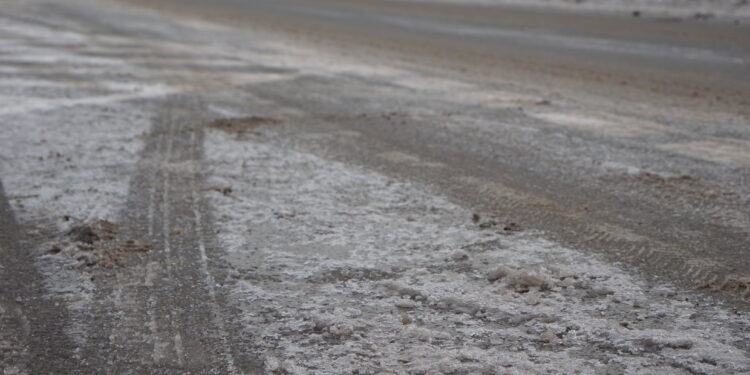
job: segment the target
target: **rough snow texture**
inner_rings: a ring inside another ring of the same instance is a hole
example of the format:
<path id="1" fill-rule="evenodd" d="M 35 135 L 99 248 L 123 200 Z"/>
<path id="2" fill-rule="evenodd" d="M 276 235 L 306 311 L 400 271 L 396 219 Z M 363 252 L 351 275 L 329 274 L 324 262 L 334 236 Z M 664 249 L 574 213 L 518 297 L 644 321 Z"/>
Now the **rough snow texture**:
<path id="1" fill-rule="evenodd" d="M 234 292 L 248 329 L 257 337 L 257 347 L 245 349 L 262 353 L 268 372 L 331 374 L 366 373 L 655 373 L 739 373 L 748 372 L 748 316 L 700 305 L 700 298 L 668 289 L 645 291 L 645 283 L 614 267 L 539 238 L 539 233 L 504 234 L 472 222 L 472 214 L 423 188 L 350 166 L 324 160 L 284 144 L 266 129 L 267 136 L 237 138 L 209 129 L 205 147 L 211 168 L 211 186 L 232 187 L 228 195 L 208 189 L 217 214 L 219 235 L 236 270 Z M 210 57 L 219 66 L 240 58 L 243 62 L 301 69 L 300 74 L 353 74 L 400 81 L 405 86 L 441 91 L 455 82 L 436 81 L 396 69 L 346 63 L 271 43 L 263 53 L 198 43 L 149 45 L 150 41 L 94 36 L 9 18 L 0 18 L 0 96 L 0 170 L 6 193 L 21 223 L 64 232 L 73 225 L 99 218 L 116 222 L 141 145 L 139 135 L 147 131 L 154 108 L 124 100 L 157 97 L 186 88 L 178 85 L 189 73 L 170 65 L 173 86 L 162 70 L 148 71 L 117 58 L 97 57 L 71 51 L 115 51 L 133 44 L 166 52 L 192 52 Z M 71 311 L 86 312 L 88 280 L 62 255 L 46 254 L 42 243 L 39 263 L 52 291 L 66 296 Z M 238 84 L 290 77 L 295 73 L 219 73 L 201 75 L 201 79 L 228 90 L 226 83 Z M 461 100 L 497 99 L 499 92 L 483 93 L 461 85 Z M 55 18 L 18 12 L 54 25 Z M 508 94 L 505 101 L 537 100 Z M 409 155 L 387 154 L 384 159 L 403 159 Z M 192 75 L 195 86 L 207 83 Z M 134 25 L 143 30 L 158 23 Z"/>
<path id="2" fill-rule="evenodd" d="M 69 310 L 74 314 L 85 314 L 90 302 L 93 285 L 86 274 L 79 272 L 81 251 L 73 244 L 61 242 L 69 230 L 77 225 L 102 219 L 116 222 L 118 213 L 125 201 L 129 180 L 142 144 L 140 137 L 150 127 L 150 116 L 141 105 L 120 102 L 124 99 L 153 96 L 153 86 L 123 80 L 117 73 L 135 69 L 112 59 L 103 59 L 66 52 L 65 48 L 72 48 L 92 41 L 93 37 L 0 16 L 0 51 L 6 52 L 0 60 L 13 63 L 5 66 L 0 62 L 0 146 L 0 172 L 5 193 L 17 217 L 30 237 L 39 239 L 30 250 L 37 256 L 37 265 L 47 277 L 46 284 L 50 292 L 68 303 Z M 91 68 L 103 66 L 118 66 L 111 76 L 99 75 L 96 84 L 87 80 L 96 74 L 89 71 L 74 72 L 80 66 Z M 79 334 L 86 326 L 67 327 L 74 339 L 81 339 L 86 336 Z M 52 74 L 34 74 L 45 69 Z"/>
<path id="3" fill-rule="evenodd" d="M 701 305 L 698 297 L 669 289 L 647 290 L 645 282 L 617 268 L 540 238 L 540 233 L 504 234 L 500 228 L 482 226 L 472 220 L 472 213 L 415 185 L 393 180 L 373 172 L 326 160 L 293 148 L 273 136 L 270 126 L 259 136 L 236 137 L 212 130 L 206 138 L 206 156 L 212 167 L 211 186 L 231 187 L 232 194 L 212 193 L 211 200 L 219 213 L 219 235 L 236 270 L 237 283 L 233 293 L 241 304 L 246 327 L 255 336 L 269 373 L 316 374 L 368 373 L 450 374 L 503 373 L 631 373 L 635 374 L 740 373 L 750 371 L 747 353 L 748 316 Z"/>

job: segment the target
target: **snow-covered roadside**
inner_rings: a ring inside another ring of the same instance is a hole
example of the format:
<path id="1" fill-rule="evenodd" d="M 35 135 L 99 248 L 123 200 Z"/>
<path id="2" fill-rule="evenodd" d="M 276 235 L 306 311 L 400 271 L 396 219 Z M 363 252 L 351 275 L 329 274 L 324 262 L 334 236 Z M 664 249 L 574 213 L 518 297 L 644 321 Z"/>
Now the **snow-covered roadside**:
<path id="1" fill-rule="evenodd" d="M 645 282 L 613 266 L 545 240 L 540 233 L 525 232 L 509 235 L 502 225 L 494 226 L 489 218 L 480 217 L 419 186 L 356 167 L 327 160 L 295 148 L 266 128 L 261 135 L 240 137 L 211 130 L 205 140 L 206 157 L 211 169 L 210 186 L 229 188 L 230 194 L 211 193 L 211 202 L 219 214 L 217 228 L 238 280 L 233 292 L 241 305 L 245 326 L 258 340 L 258 351 L 264 354 L 267 372 L 300 374 L 385 373 L 435 374 L 502 373 L 627 373 L 650 374 L 691 373 L 741 373 L 750 371 L 750 360 L 740 347 L 747 347 L 748 315 L 702 305 L 699 297 L 664 286 L 649 291 Z"/>
<path id="2" fill-rule="evenodd" d="M 653 18 L 657 17 L 680 18 L 688 19 L 692 18 L 701 20 L 718 19 L 744 23 L 750 22 L 750 2 L 743 0 L 408 0 L 406 1 L 494 5 L 511 5 L 524 7 L 596 12 Z"/>
<path id="3" fill-rule="evenodd" d="M 6 64 L 0 71 L 0 172 L 5 193 L 16 216 L 37 247 L 26 250 L 33 253 L 51 296 L 65 302 L 76 323 L 88 321 L 75 314 L 87 314 L 94 287 L 87 273 L 77 270 L 82 264 L 78 257 L 82 254 L 76 245 L 65 240 L 71 228 L 97 220 L 116 222 L 127 195 L 129 181 L 143 143 L 141 137 L 151 126 L 151 116 L 140 105 L 120 101 L 155 94 L 151 85 L 124 81 L 117 74 L 135 69 L 114 59 L 102 59 L 66 51 L 91 42 L 92 36 L 0 16 L 0 51 Z M 109 78 L 84 71 L 99 66 L 116 67 Z M 72 338 L 84 339 L 85 325 L 68 326 Z M 84 72 L 72 75 L 73 67 L 81 68 Z M 40 68 L 48 68 L 47 74 L 36 74 Z M 8 3 L 5 11 L 11 11 L 14 4 Z"/>

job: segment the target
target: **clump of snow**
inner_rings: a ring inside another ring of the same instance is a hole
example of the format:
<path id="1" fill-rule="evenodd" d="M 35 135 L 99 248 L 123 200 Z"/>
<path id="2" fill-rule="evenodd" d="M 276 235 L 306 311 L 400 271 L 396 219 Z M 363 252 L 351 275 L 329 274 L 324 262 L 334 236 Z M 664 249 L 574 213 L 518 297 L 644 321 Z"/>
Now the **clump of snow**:
<path id="1" fill-rule="evenodd" d="M 377 373 L 589 373 L 610 371 L 632 373 L 656 372 L 735 373 L 750 371 L 745 334 L 748 329 L 748 316 L 708 304 L 698 296 L 663 285 L 669 293 L 650 292 L 648 283 L 596 258 L 564 248 L 531 231 L 504 234 L 483 230 L 469 211 L 408 182 L 397 181 L 371 171 L 317 157 L 280 137 L 273 127 L 265 127 L 254 136 L 238 139 L 222 132 L 208 131 L 205 142 L 206 155 L 211 166 L 209 186 L 232 186 L 232 195 L 209 192 L 211 202 L 222 215 L 218 222 L 219 236 L 241 281 L 232 286 L 247 332 L 259 338 L 253 349 L 265 356 L 266 372 L 300 374 Z"/>
<path id="2" fill-rule="evenodd" d="M 527 291 L 531 288 L 537 288 L 541 290 L 550 289 L 551 283 L 545 275 L 533 272 L 525 271 L 517 271 L 512 273 L 507 276 L 507 285 L 521 291 Z"/>
<path id="3" fill-rule="evenodd" d="M 514 271 L 505 266 L 502 266 L 492 271 L 488 274 L 487 279 L 492 282 L 496 281 L 505 277 Z"/>

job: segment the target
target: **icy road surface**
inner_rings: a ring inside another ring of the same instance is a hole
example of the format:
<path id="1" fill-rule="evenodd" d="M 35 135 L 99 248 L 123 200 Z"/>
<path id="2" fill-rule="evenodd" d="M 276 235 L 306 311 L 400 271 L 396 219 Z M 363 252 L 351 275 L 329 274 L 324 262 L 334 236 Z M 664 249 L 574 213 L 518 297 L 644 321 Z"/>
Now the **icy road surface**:
<path id="1" fill-rule="evenodd" d="M 575 374 L 750 374 L 750 281 L 740 244 L 748 229 L 747 178 L 749 162 L 745 112 L 729 105 L 695 116 L 686 108 L 637 106 L 629 111 L 606 111 L 583 96 L 569 97 L 518 83 L 477 82 L 387 58 L 361 57 L 259 29 L 243 29 L 85 0 L 58 2 L 7 0 L 0 10 L 0 374 Z M 706 118 L 715 120 L 718 134 L 707 136 L 699 129 Z M 649 230 L 633 223 L 633 216 L 654 223 Z"/>

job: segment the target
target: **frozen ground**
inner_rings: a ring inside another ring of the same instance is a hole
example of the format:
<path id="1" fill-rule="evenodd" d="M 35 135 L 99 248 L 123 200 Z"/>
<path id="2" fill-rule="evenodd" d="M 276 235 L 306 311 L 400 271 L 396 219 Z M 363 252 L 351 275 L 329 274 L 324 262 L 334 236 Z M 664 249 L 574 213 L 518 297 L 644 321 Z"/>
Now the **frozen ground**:
<path id="1" fill-rule="evenodd" d="M 0 8 L 0 164 L 2 174 L 0 252 L 0 372 L 4 374 L 79 373 L 476 374 L 620 374 L 749 374 L 750 315 L 669 282 L 649 280 L 626 266 L 552 241 L 546 232 L 531 229 L 500 210 L 476 211 L 423 180 L 384 173 L 382 165 L 407 165 L 439 175 L 451 161 L 424 159 L 396 149 L 375 153 L 367 163 L 354 158 L 366 153 L 367 117 L 346 112 L 323 116 L 316 112 L 318 105 L 337 101 L 317 84 L 348 88 L 346 95 L 379 118 L 429 122 L 428 129 L 458 137 L 472 133 L 499 143 L 504 137 L 529 142 L 547 126 L 625 137 L 660 134 L 668 130 L 652 122 L 566 107 L 537 106 L 547 96 L 530 90 L 488 88 L 392 66 L 330 55 L 268 37 L 197 22 L 176 23 L 162 16 L 105 7 L 81 0 L 67 8 L 36 1 L 9 1 Z M 614 160 L 599 171 L 669 179 Z M 528 109 L 530 120 L 497 123 L 496 117 L 520 106 Z M 437 113 L 478 106 L 504 112 L 458 114 L 446 120 Z M 730 149 L 719 161 L 742 169 L 744 151 Z M 325 128 L 342 118 L 364 124 L 358 131 Z M 406 114 L 389 111 L 393 102 L 425 103 Z M 10 249 L 30 264 L 16 270 L 8 264 Z M 509 196 L 511 189 L 455 174 L 471 184 L 494 187 Z M 26 271 L 37 273 L 41 288 L 22 284 Z M 306 95 L 313 109 L 293 104 L 294 94 Z M 746 213 L 736 206 L 735 226 L 743 227 Z M 102 256 L 115 250 L 127 254 L 104 263 Z M 732 285 L 746 296 L 750 288 Z M 352 155 L 338 149 L 356 147 Z"/>
<path id="2" fill-rule="evenodd" d="M 34 240 L 24 242 L 23 252 L 31 254 L 39 271 L 45 275 L 41 281 L 50 294 L 47 298 L 56 306 L 64 305 L 73 319 L 66 323 L 58 311 L 50 310 L 41 312 L 62 325 L 64 331 L 77 344 L 84 342 L 87 333 L 91 298 L 95 288 L 90 275 L 81 271 L 81 256 L 88 256 L 71 244 L 62 245 L 58 242 L 71 228 L 96 220 L 120 221 L 119 211 L 127 196 L 128 176 L 133 173 L 137 154 L 143 144 L 138 138 L 150 127 L 149 114 L 137 105 L 122 104 L 123 100 L 163 95 L 162 88 L 125 81 L 115 75 L 93 82 L 85 82 L 87 70 L 96 66 L 116 66 L 123 71 L 130 71 L 134 68 L 125 63 L 104 59 L 89 58 L 59 50 L 70 46 L 89 41 L 89 37 L 73 32 L 57 32 L 52 28 L 1 17 L 0 22 L 2 61 L 0 71 L 0 123 L 2 128 L 0 156 L 4 192 L 25 232 Z M 22 340 L 23 334 L 3 328 L 0 341 L 3 353 L 0 357 L 4 374 L 28 373 L 32 340 Z M 21 307 L 16 312 L 27 322 L 26 335 L 35 334 L 40 330 L 48 331 L 25 303 L 23 297 L 18 297 Z M 36 68 L 54 68 L 72 65 L 81 69 L 80 73 L 61 77 L 29 74 Z M 0 307 L 0 314 L 5 319 L 15 319 L 14 313 Z M 61 344 L 57 341 L 39 338 L 52 345 Z M 12 272 L 0 263 L 0 272 Z M 29 37 L 34 43 L 20 42 Z M 62 360 L 57 369 L 65 368 Z M 20 229 L 3 228 L 6 232 Z"/>
<path id="3" fill-rule="evenodd" d="M 231 187 L 231 194 L 211 193 L 211 201 L 221 214 L 217 226 L 238 280 L 232 292 L 241 305 L 246 329 L 259 339 L 258 349 L 267 354 L 266 370 L 272 373 L 408 373 L 412 374 L 529 373 L 622 373 L 637 374 L 706 373 L 740 373 L 750 371 L 750 358 L 735 345 L 748 346 L 747 339 L 737 331 L 748 332 L 746 315 L 704 307 L 692 296 L 665 286 L 655 290 L 618 268 L 545 240 L 538 232 L 517 232 L 511 223 L 467 211 L 421 187 L 292 149 L 266 128 L 259 135 L 242 137 L 215 131 L 206 138 L 207 161 L 211 166 L 210 186 Z"/>

